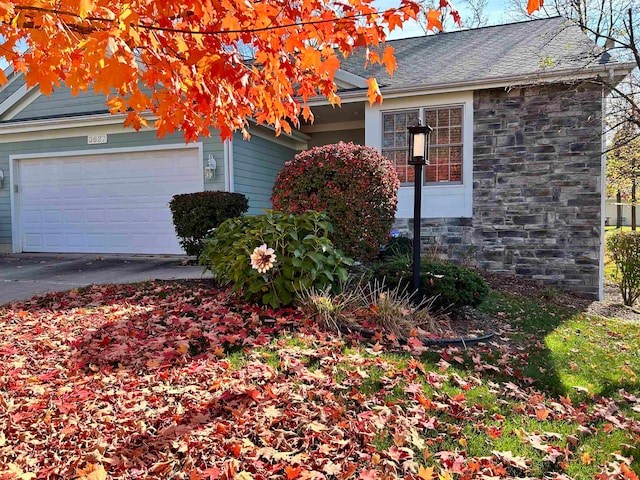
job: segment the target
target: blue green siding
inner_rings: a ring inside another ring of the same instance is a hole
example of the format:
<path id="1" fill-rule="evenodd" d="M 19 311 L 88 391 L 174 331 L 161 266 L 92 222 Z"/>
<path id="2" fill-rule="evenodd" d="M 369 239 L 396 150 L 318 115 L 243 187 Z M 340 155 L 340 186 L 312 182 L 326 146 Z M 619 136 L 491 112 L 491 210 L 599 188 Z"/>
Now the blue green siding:
<path id="1" fill-rule="evenodd" d="M 276 140 L 269 140 L 253 135 L 249 141 L 244 140 L 241 135 L 234 135 L 233 145 L 234 191 L 246 195 L 249 200 L 249 215 L 261 214 L 263 209 L 270 209 L 272 205 L 270 200 L 272 188 L 277 174 L 282 168 L 285 162 L 291 160 L 296 153 L 294 149 L 278 144 Z"/>
<path id="2" fill-rule="evenodd" d="M 48 118 L 54 116 L 65 116 L 78 115 L 92 113 L 107 113 L 108 109 L 106 105 L 106 97 L 102 95 L 89 94 L 82 92 L 75 96 L 73 96 L 68 88 L 64 87 L 53 91 L 50 96 L 40 95 L 31 103 L 15 116 L 13 120 L 22 120 L 44 118 Z"/>
<path id="3" fill-rule="evenodd" d="M 185 141 L 181 134 L 174 134 L 158 140 L 155 131 L 144 131 L 138 132 L 132 131 L 124 133 L 108 135 L 108 143 L 96 145 L 87 145 L 87 135 L 58 139 L 35 140 L 7 143 L 2 143 L 2 135 L 0 135 L 0 170 L 4 170 L 5 178 L 0 193 L 0 251 L 10 251 L 12 241 L 11 220 L 9 164 L 11 155 L 62 152 L 87 151 L 95 150 L 97 154 L 106 149 L 139 147 L 174 144 L 184 145 Z M 215 132 L 211 137 L 199 140 L 203 145 L 203 158 L 205 165 L 210 153 L 214 155 L 218 164 L 215 181 L 205 181 L 205 190 L 224 190 L 224 150 L 223 143 Z M 99 130 L 91 130 L 87 129 L 87 133 L 100 133 Z"/>
<path id="4" fill-rule="evenodd" d="M 9 83 L 5 84 L 0 90 L 0 104 L 6 100 L 22 86 L 24 85 L 24 79 L 18 78 L 13 79 L 15 76 L 20 74 L 12 73 L 14 74 L 9 75 Z"/>
<path id="5" fill-rule="evenodd" d="M 340 142 L 352 142 L 359 145 L 365 145 L 365 131 L 363 127 L 362 129 L 354 129 L 338 131 L 318 132 L 310 134 L 311 138 L 308 143 L 308 147 L 311 148 L 317 146 L 321 146 L 329 144 L 334 144 Z"/>

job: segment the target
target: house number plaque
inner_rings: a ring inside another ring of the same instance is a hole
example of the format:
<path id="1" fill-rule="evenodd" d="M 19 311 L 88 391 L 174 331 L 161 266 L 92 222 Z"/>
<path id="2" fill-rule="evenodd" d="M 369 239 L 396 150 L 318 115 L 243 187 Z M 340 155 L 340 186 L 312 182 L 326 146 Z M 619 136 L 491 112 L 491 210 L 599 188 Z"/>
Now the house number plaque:
<path id="1" fill-rule="evenodd" d="M 98 135 L 89 135 L 88 138 L 88 143 L 89 145 L 96 144 L 103 144 L 107 143 L 107 134 L 100 134 Z"/>

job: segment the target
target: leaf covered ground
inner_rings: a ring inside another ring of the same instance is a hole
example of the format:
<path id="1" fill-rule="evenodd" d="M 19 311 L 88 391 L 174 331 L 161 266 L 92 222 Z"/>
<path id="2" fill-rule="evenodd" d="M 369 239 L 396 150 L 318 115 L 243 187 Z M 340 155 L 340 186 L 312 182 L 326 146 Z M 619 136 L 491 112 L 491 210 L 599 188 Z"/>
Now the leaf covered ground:
<path id="1" fill-rule="evenodd" d="M 493 342 L 476 346 L 423 349 L 416 341 L 403 346 L 379 333 L 372 341 L 322 332 L 298 310 L 269 311 L 237 301 L 207 282 L 164 283 L 154 282 L 136 285 L 98 286 L 0 307 L 0 480 L 17 479 L 297 479 L 385 479 L 566 478 L 635 479 L 640 439 L 639 333 L 637 325 L 600 321 L 502 294 L 493 294 L 481 308 L 504 323 Z"/>

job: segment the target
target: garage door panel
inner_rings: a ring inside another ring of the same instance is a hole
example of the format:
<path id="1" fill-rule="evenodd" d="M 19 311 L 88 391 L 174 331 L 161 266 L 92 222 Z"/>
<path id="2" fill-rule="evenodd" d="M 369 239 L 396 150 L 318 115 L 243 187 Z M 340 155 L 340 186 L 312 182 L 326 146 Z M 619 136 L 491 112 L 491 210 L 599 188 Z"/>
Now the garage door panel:
<path id="1" fill-rule="evenodd" d="M 82 218 L 82 210 L 65 210 L 64 213 L 64 223 L 67 224 L 71 225 L 76 224 L 81 224 L 83 223 Z"/>
<path id="2" fill-rule="evenodd" d="M 115 253 L 183 253 L 176 238 L 168 203 L 174 194 L 201 191 L 203 187 L 201 163 L 197 149 L 174 150 L 42 159 L 20 160 L 21 216 L 23 251 L 44 252 Z"/>

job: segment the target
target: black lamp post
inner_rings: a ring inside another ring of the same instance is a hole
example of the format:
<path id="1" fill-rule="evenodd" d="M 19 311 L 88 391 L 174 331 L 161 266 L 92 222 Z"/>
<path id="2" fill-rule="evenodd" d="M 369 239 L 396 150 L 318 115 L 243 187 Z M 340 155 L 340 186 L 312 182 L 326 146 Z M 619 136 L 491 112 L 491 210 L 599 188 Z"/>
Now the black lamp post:
<path id="1" fill-rule="evenodd" d="M 432 128 L 427 125 L 423 127 L 419 120 L 417 125 L 407 127 L 410 136 L 409 143 L 410 146 L 408 164 L 414 166 L 414 206 L 413 229 L 413 274 L 414 300 L 416 304 L 420 304 L 422 300 L 420 290 L 420 264 L 421 242 L 420 234 L 421 226 L 421 203 L 422 181 L 422 170 L 424 165 L 429 165 L 429 144 Z"/>

